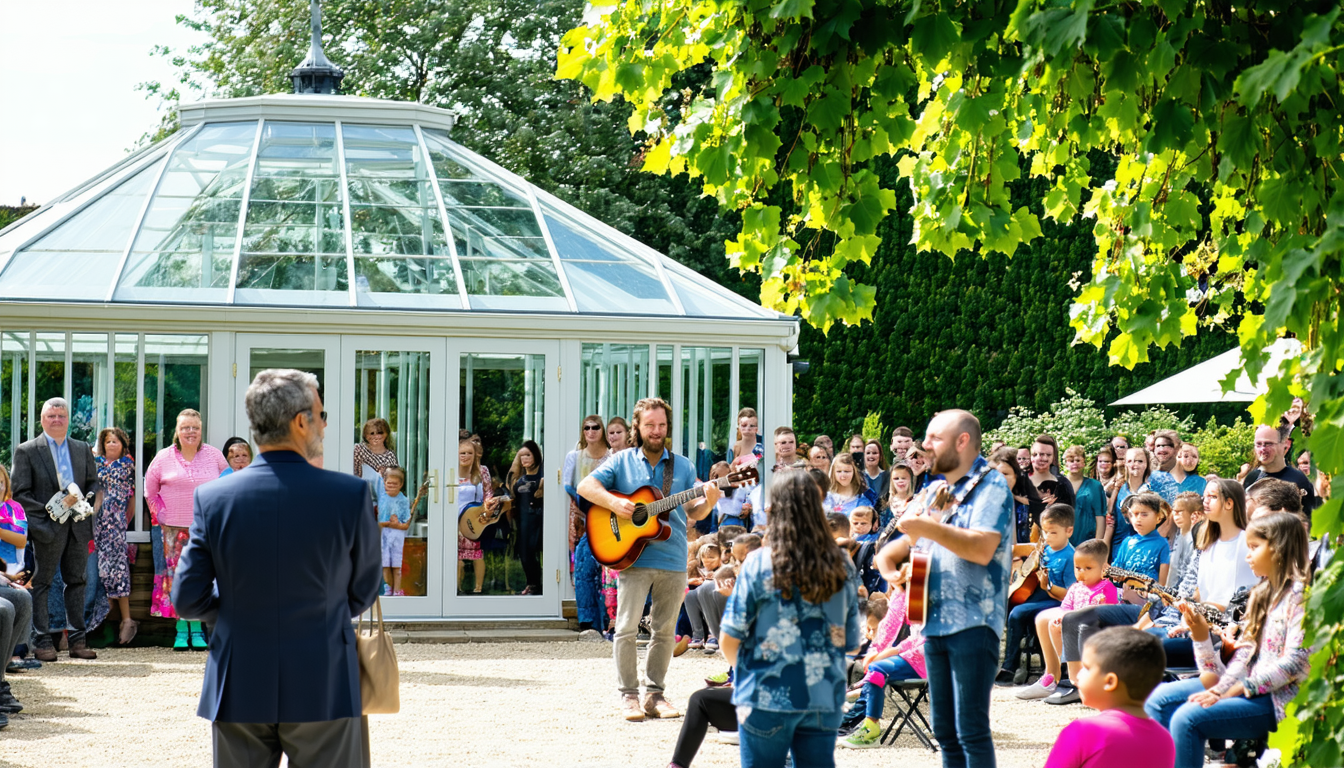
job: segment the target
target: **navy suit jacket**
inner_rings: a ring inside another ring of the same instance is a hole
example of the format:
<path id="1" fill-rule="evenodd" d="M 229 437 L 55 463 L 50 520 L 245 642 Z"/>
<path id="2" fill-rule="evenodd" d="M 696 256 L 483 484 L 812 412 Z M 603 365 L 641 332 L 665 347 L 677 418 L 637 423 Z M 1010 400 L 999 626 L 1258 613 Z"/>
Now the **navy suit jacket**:
<path id="1" fill-rule="evenodd" d="M 315 468 L 295 451 L 262 452 L 250 467 L 197 488 L 194 497 L 194 521 L 172 587 L 172 602 L 181 618 L 213 623 L 213 628 L 198 715 L 213 721 L 257 723 L 319 722 L 362 715 L 355 638 L 351 620 L 374 604 L 380 578 L 380 534 L 367 483 L 354 476 Z"/>

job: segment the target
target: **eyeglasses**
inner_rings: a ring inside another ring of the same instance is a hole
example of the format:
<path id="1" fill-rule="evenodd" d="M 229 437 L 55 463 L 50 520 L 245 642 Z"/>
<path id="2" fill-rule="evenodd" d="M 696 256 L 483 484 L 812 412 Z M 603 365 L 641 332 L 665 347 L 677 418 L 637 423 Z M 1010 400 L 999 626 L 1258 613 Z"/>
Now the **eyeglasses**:
<path id="1" fill-rule="evenodd" d="M 603 428 L 599 425 L 586 425 L 583 427 L 584 431 L 599 431 Z"/>
<path id="2" fill-rule="evenodd" d="M 317 417 L 325 423 L 327 422 L 328 412 L 324 410 L 318 413 Z M 312 412 L 311 410 L 302 412 L 303 413 L 308 413 L 311 417 Z"/>
<path id="3" fill-rule="evenodd" d="M 1254 443 L 1254 447 L 1259 448 L 1272 448 L 1278 446 L 1280 443 L 1276 441 L 1274 442 L 1257 441 Z"/>

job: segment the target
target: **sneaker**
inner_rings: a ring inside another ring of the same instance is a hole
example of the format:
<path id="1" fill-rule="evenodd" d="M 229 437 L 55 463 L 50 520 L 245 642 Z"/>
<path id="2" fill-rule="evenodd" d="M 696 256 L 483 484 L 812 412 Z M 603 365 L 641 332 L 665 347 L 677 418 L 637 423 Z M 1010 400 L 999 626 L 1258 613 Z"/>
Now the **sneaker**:
<path id="1" fill-rule="evenodd" d="M 1058 685 L 1052 681 L 1049 686 L 1043 685 L 1039 679 L 1038 681 L 1029 686 L 1019 689 L 1014 694 L 1019 700 L 1036 700 L 1045 699 L 1056 693 Z"/>
<path id="2" fill-rule="evenodd" d="M 406 594 L 403 589 L 393 590 L 393 596 L 405 596 Z"/>
<path id="3" fill-rule="evenodd" d="M 688 644 L 688 648 L 693 649 L 699 650 L 704 648 L 705 643 L 703 639 L 691 639 Z"/>
<path id="4" fill-rule="evenodd" d="M 30 670 L 42 668 L 42 663 L 36 659 L 11 659 L 6 668 L 7 673 L 24 672 Z"/>
<path id="5" fill-rule="evenodd" d="M 1006 669 L 1001 669 L 996 676 L 994 680 L 994 686 L 999 687 L 1008 687 L 1014 685 L 1013 679 L 1017 673 Z"/>
<path id="6" fill-rule="evenodd" d="M 740 743 L 739 734 L 737 731 L 719 731 L 716 740 L 720 743 L 733 745 L 737 745 Z"/>
<path id="7" fill-rule="evenodd" d="M 659 692 L 652 692 L 647 694 L 644 700 L 644 713 L 650 717 L 661 719 L 673 719 L 682 717 L 682 712 L 678 709 Z"/>
<path id="8" fill-rule="evenodd" d="M 691 641 L 685 636 L 678 636 L 674 647 L 673 654 L 674 657 L 679 657 L 685 653 L 689 647 Z"/>
<path id="9" fill-rule="evenodd" d="M 578 640 L 585 642 L 600 642 L 605 640 L 603 634 L 595 629 L 589 628 L 579 633 Z"/>
<path id="10" fill-rule="evenodd" d="M 732 684 L 730 672 L 722 672 L 705 678 L 706 686 L 713 688 L 726 686 Z"/>
<path id="11" fill-rule="evenodd" d="M 622 699 L 621 711 L 624 719 L 629 722 L 638 722 L 645 720 L 645 712 L 641 705 L 637 694 L 625 694 Z"/>
<path id="12" fill-rule="evenodd" d="M 704 643 L 703 649 L 706 654 L 713 654 L 719 651 L 719 647 L 716 638 L 712 637 L 708 637 Z"/>
<path id="13" fill-rule="evenodd" d="M 187 622 L 179 620 L 177 626 L 173 647 L 173 651 L 184 652 L 190 650 L 189 639 L 189 634 Z"/>
<path id="14" fill-rule="evenodd" d="M 1013 676 L 1013 684 L 1018 686 L 1026 684 L 1029 676 L 1029 669 L 1026 665 L 1019 667 Z"/>
<path id="15" fill-rule="evenodd" d="M 1045 699 L 1045 703 L 1059 705 L 1077 703 L 1081 701 L 1081 696 L 1076 687 L 1060 687 L 1054 694 Z"/>
<path id="16" fill-rule="evenodd" d="M 848 736 L 838 740 L 838 745 L 845 748 L 856 749 L 872 748 L 881 746 L 881 740 L 882 732 L 880 724 L 870 719 L 865 719 L 862 725 Z"/>
<path id="17" fill-rule="evenodd" d="M 192 650 L 208 650 L 208 643 L 206 639 L 202 625 L 198 622 L 193 622 L 190 632 L 190 645 Z"/>
<path id="18" fill-rule="evenodd" d="M 383 586 L 381 593 L 382 596 L 392 596 L 392 589 L 390 585 L 385 583 Z"/>

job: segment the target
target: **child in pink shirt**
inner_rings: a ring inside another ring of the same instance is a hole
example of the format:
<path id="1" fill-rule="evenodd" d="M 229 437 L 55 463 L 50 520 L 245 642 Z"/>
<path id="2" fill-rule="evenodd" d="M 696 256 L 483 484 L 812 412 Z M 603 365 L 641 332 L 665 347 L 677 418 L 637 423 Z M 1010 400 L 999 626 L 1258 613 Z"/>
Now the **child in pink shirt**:
<path id="1" fill-rule="evenodd" d="M 1162 643 L 1156 636 L 1130 627 L 1110 627 L 1092 636 L 1084 646 L 1077 684 L 1082 703 L 1101 712 L 1098 716 L 1074 721 L 1063 729 L 1049 755 L 1045 768 L 1130 768 L 1141 763 L 1148 768 L 1171 768 L 1175 761 L 1175 748 L 1171 736 L 1162 725 L 1148 717 L 1144 710 L 1144 702 L 1160 681 L 1166 664 Z"/>
<path id="2" fill-rule="evenodd" d="M 1066 613 L 1092 606 L 1118 603 L 1119 595 L 1116 586 L 1105 577 L 1107 546 L 1097 538 L 1080 543 L 1075 549 L 1074 560 L 1076 581 L 1070 586 L 1060 606 L 1042 611 L 1036 617 L 1035 622 L 1046 672 L 1038 681 L 1015 691 L 1015 697 L 1025 700 L 1037 700 L 1047 698 L 1055 692 L 1061 672 L 1060 654 L 1062 649 L 1061 622 Z"/>

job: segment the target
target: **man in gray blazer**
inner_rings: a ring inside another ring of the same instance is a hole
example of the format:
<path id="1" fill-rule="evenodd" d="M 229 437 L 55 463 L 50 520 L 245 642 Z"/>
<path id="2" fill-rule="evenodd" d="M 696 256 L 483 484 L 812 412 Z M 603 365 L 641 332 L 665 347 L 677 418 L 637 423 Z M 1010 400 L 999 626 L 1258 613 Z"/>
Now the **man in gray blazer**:
<path id="1" fill-rule="evenodd" d="M 369 766 L 367 721 L 362 718 L 358 660 L 351 620 L 374 602 L 380 579 L 380 535 L 367 482 L 352 475 L 319 469 L 311 463 L 321 456 L 325 416 L 314 375 L 294 370 L 265 370 L 258 374 L 245 395 L 245 406 L 259 453 L 251 467 L 197 488 L 189 542 L 182 553 L 172 591 L 172 602 L 181 618 L 214 624 L 197 715 L 211 720 L 215 767 L 278 766 L 283 751 L 294 766 Z"/>
<path id="2" fill-rule="evenodd" d="M 75 483 L 83 495 L 96 490 L 95 509 L 101 504 L 96 465 L 89 444 L 68 438 L 69 408 L 64 398 L 53 398 L 43 403 L 40 416 L 43 434 L 18 446 L 14 456 L 12 482 L 14 499 L 21 504 L 28 519 L 29 535 L 34 544 L 35 572 L 32 579 L 34 654 L 39 661 L 51 662 L 57 659 L 53 634 L 62 630 L 49 627 L 48 593 L 57 567 L 65 584 L 64 597 L 69 633 L 69 657 L 81 659 L 96 659 L 96 654 L 86 645 L 84 611 L 88 547 L 93 535 L 93 516 L 76 523 L 72 518 L 59 524 L 50 517 L 45 506 L 56 493 Z M 64 501 L 68 507 L 78 500 L 68 495 Z"/>

